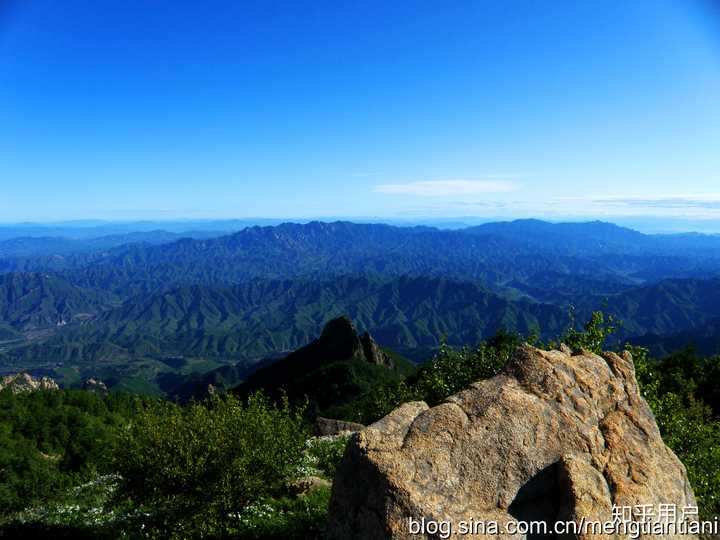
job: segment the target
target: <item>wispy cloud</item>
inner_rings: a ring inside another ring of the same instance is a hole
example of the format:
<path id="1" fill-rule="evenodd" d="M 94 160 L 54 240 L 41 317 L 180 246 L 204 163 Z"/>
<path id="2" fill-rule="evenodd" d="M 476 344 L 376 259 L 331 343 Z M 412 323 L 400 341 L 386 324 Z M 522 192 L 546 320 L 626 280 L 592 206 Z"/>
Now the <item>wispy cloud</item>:
<path id="1" fill-rule="evenodd" d="M 704 194 L 702 195 L 662 196 L 642 197 L 609 197 L 593 198 L 592 203 L 614 206 L 645 207 L 663 209 L 691 208 L 710 209 L 720 209 L 720 194 Z"/>
<path id="2" fill-rule="evenodd" d="M 377 193 L 392 194 L 402 194 L 429 197 L 434 197 L 483 194 L 490 193 L 504 193 L 516 191 L 520 187 L 517 183 L 506 180 L 475 180 L 453 179 L 448 180 L 420 181 L 396 184 L 383 184 L 374 186 L 373 191 Z"/>
<path id="3" fill-rule="evenodd" d="M 545 202 L 545 208 L 555 208 L 561 211 L 580 213 L 597 216 L 644 216 L 703 219 L 720 219 L 720 193 L 705 193 L 703 194 L 671 194 L 640 196 L 602 196 L 562 197 L 551 200 Z"/>

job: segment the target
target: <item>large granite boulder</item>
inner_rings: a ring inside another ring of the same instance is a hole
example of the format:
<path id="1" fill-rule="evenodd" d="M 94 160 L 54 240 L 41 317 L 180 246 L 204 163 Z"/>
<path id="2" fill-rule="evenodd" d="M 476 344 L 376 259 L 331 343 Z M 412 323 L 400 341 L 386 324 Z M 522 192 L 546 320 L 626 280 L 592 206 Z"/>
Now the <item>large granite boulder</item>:
<path id="1" fill-rule="evenodd" d="M 444 538 L 448 529 L 418 531 L 417 523 L 449 524 L 453 535 L 462 536 L 461 524 L 540 521 L 547 523 L 550 532 L 557 521 L 613 521 L 613 507 L 625 513 L 628 507 L 636 514 L 641 507 L 658 512 L 662 505 L 675 505 L 678 514 L 697 505 L 683 465 L 662 440 L 651 410 L 639 393 L 631 356 L 607 353 L 600 356 L 587 352 L 547 351 L 523 345 L 516 353 L 503 374 L 475 384 L 432 409 L 422 402 L 407 403 L 352 438 L 334 481 L 327 535 L 333 539 L 392 539 Z M 572 538 L 610 538 L 611 534 L 590 534 L 589 530 Z M 493 538 L 523 538 L 522 534 L 489 534 Z"/>

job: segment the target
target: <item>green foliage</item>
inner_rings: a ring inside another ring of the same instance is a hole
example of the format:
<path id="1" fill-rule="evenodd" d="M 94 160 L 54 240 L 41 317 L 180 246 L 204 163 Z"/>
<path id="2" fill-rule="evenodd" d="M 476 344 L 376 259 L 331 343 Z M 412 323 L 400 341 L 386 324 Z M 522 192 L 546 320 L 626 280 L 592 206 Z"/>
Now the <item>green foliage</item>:
<path id="1" fill-rule="evenodd" d="M 414 387 L 405 380 L 380 385 L 343 409 L 337 411 L 336 417 L 344 419 L 369 424 L 380 419 L 402 404 L 419 399 Z"/>
<path id="2" fill-rule="evenodd" d="M 716 369 L 717 359 L 698 359 L 691 349 L 685 349 L 662 361 L 656 361 L 649 357 L 646 348 L 626 346 L 633 355 L 637 378 L 644 396 L 654 413 L 664 441 L 678 456 L 685 466 L 700 506 L 702 515 L 708 518 L 720 514 L 720 423 L 703 400 L 704 395 L 699 389 L 717 385 L 717 379 L 708 380 L 704 377 Z"/>
<path id="3" fill-rule="evenodd" d="M 159 400 L 138 400 L 121 395 L 100 396 L 89 392 L 67 391 L 14 394 L 0 391 L 0 524 L 0 532 L 12 537 L 123 538 L 141 536 L 152 538 L 223 537 L 250 538 L 321 538 L 330 492 L 322 487 L 300 496 L 291 496 L 286 486 L 299 476 L 314 475 L 331 479 L 347 445 L 347 439 L 309 439 L 303 420 L 304 409 L 291 408 L 287 400 L 277 406 L 260 394 L 252 394 L 246 403 L 232 396 L 214 397 L 206 402 L 182 406 Z M 537 340 L 502 331 L 476 347 L 453 347 L 443 341 L 436 355 L 418 369 L 395 373 L 349 360 L 340 367 L 320 366 L 314 376 L 304 380 L 307 364 L 297 365 L 298 398 L 316 385 L 343 418 L 367 423 L 377 420 L 404 402 L 422 399 L 432 406 L 475 382 L 501 373 L 519 343 Z M 656 417 L 663 438 L 685 465 L 705 518 L 720 513 L 720 425 L 717 418 L 720 399 L 720 357 L 701 358 L 691 349 L 682 350 L 662 360 L 651 359 L 646 349 L 628 346 L 634 357 L 638 383 Z M 599 352 L 618 325 L 614 318 L 597 311 L 578 329 L 575 324 L 552 345 L 563 342 L 574 348 Z"/>
<path id="4" fill-rule="evenodd" d="M 414 392 L 424 401 L 432 406 L 441 402 L 449 396 L 467 387 L 473 382 L 489 378 L 499 373 L 504 367 L 515 349 L 522 341 L 519 335 L 500 330 L 493 338 L 473 349 L 465 347 L 459 349 L 451 347 L 443 343 L 436 357 L 430 362 L 422 367 L 411 381 Z"/>
<path id="5" fill-rule="evenodd" d="M 291 409 L 287 403 L 277 408 L 260 394 L 254 394 L 245 404 L 232 396 L 215 397 L 208 403 L 193 403 L 185 407 L 160 401 L 139 414 L 122 436 L 115 467 L 122 478 L 119 495 L 152 512 L 147 522 L 148 529 L 162 537 L 175 537 L 223 534 L 231 522 L 231 514 L 265 498 L 282 494 L 288 481 L 296 474 L 307 435 L 302 422 L 302 410 Z"/>
<path id="6" fill-rule="evenodd" d="M 102 396 L 93 393 L 73 390 L 44 391 L 13 394 L 9 389 L 0 391 L 0 518 L 28 506 L 48 501 L 71 486 L 110 470 L 110 456 L 114 448 L 115 435 L 120 425 L 126 422 L 136 404 L 136 398 L 121 394 Z"/>
<path id="7" fill-rule="evenodd" d="M 318 488 L 305 495 L 296 498 L 284 497 L 277 499 L 269 499 L 251 504 L 235 515 L 236 519 L 228 527 L 229 534 L 243 539 L 254 540 L 314 540 L 324 538 L 323 534 L 331 492 L 329 488 Z"/>
<path id="8" fill-rule="evenodd" d="M 403 380 L 378 386 L 347 408 L 353 412 L 344 418 L 368 423 L 376 421 L 403 403 L 410 401 L 421 400 L 432 406 L 441 402 L 449 396 L 467 387 L 473 382 L 491 377 L 501 372 L 515 349 L 523 341 L 519 335 L 500 330 L 491 340 L 482 342 L 475 349 L 467 347 L 457 348 L 450 346 L 444 341 L 435 357 L 422 365 L 415 374 Z"/>
<path id="9" fill-rule="evenodd" d="M 331 480 L 334 478 L 336 469 L 339 463 L 342 458 L 350 438 L 340 436 L 335 438 L 321 438 L 309 439 L 306 444 L 307 448 L 306 453 L 315 469 L 323 476 Z"/>
<path id="10" fill-rule="evenodd" d="M 584 349 L 599 354 L 605 349 L 606 342 L 609 337 L 617 331 L 618 327 L 618 321 L 611 315 L 606 315 L 601 311 L 593 311 L 588 321 L 583 325 L 582 329 L 577 329 L 575 309 L 571 307 L 570 314 L 571 324 L 567 332 L 556 342 L 551 342 L 550 347 L 558 346 L 558 343 L 564 343 L 574 350 L 579 350 Z"/>
<path id="11" fill-rule="evenodd" d="M 49 538 L 88 539 L 109 539 L 127 538 L 130 524 L 137 520 L 131 505 L 117 506 L 109 503 L 117 487 L 118 479 L 117 475 L 104 475 L 67 490 L 54 500 L 35 507 L 30 507 L 14 515 L 12 520 L 0 529 L 0 536 L 4 534 L 13 538 Z"/>

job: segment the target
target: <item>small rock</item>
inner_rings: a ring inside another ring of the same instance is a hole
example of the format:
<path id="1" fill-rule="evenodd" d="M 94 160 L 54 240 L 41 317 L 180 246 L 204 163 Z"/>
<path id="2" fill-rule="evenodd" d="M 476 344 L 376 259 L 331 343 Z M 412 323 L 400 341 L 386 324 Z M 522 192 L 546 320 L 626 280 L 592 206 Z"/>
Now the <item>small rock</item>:
<path id="1" fill-rule="evenodd" d="M 98 392 L 105 393 L 109 390 L 106 385 L 103 381 L 93 378 L 89 378 L 83 382 L 82 389 L 89 391 L 93 391 Z"/>
<path id="2" fill-rule="evenodd" d="M 331 482 L 325 479 L 315 476 L 308 476 L 296 480 L 289 486 L 292 493 L 299 495 L 307 494 L 318 489 L 331 487 Z"/>

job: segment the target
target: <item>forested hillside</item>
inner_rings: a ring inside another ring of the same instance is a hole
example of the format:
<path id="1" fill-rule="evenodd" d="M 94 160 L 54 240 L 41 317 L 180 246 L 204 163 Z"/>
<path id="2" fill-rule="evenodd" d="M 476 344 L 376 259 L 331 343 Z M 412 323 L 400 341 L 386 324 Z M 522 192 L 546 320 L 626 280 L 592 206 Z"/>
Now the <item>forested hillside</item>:
<path id="1" fill-rule="evenodd" d="M 134 388 L 163 393 L 184 376 L 225 366 L 246 374 L 262 361 L 298 347 L 316 335 L 327 321 L 343 313 L 353 317 L 359 328 L 371 331 L 378 341 L 418 360 L 444 338 L 453 345 L 473 344 L 501 329 L 548 338 L 601 307 L 621 322 L 617 339 L 642 338 L 643 343 L 657 342 L 664 353 L 676 335 L 698 336 L 705 350 L 712 350 L 716 334 L 711 321 L 719 317 L 720 237 L 699 235 L 648 235 L 602 222 L 553 224 L 529 219 L 450 231 L 424 227 L 401 227 L 343 222 L 251 226 L 227 237 L 172 239 L 172 234 L 153 231 L 96 239 L 53 240 L 40 238 L 5 239 L 6 256 L 0 255 L 0 354 L 0 371 L 34 370 L 73 385 L 92 375 Z M 122 237 L 134 243 L 114 245 Z"/>
<path id="2" fill-rule="evenodd" d="M 523 340 L 519 335 L 501 332 L 473 347 L 456 348 L 445 345 L 417 370 L 390 352 L 373 347 L 370 338 L 358 334 L 348 319 L 335 319 L 316 340 L 277 363 L 261 370 L 233 392 L 243 397 L 212 395 L 205 401 L 179 405 L 162 400 L 141 399 L 123 394 L 72 390 L 0 391 L 0 533 L 11 537 L 96 538 L 141 537 L 209 537 L 321 539 L 326 526 L 331 485 L 348 439 L 343 436 L 311 438 L 311 423 L 319 410 L 335 419 L 373 422 L 405 402 L 422 400 L 431 405 L 443 402 L 448 396 L 504 371 Z M 720 488 L 717 465 L 720 436 L 717 357 L 701 358 L 688 350 L 663 359 L 651 359 L 643 349 L 628 345 L 634 357 L 636 374 L 643 394 L 651 406 L 664 440 L 685 464 L 704 519 L 709 519 L 720 510 L 716 494 Z M 612 332 L 613 322 L 597 312 L 582 328 L 558 336 L 549 346 L 569 345 L 574 351 L 601 351 Z M 252 392 L 260 388 L 272 399 Z"/>

